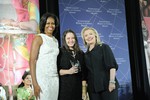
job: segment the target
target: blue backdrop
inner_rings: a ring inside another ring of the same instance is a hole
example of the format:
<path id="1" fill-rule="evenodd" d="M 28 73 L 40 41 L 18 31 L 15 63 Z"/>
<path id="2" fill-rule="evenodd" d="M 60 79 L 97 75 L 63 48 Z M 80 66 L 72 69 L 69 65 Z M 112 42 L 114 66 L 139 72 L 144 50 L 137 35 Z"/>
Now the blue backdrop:
<path id="1" fill-rule="evenodd" d="M 126 22 L 125 7 L 124 0 L 59 0 L 60 30 L 61 35 L 66 29 L 71 29 L 75 31 L 77 35 L 81 49 L 86 52 L 86 48 L 84 47 L 80 32 L 83 27 L 86 26 L 92 27 L 96 28 L 99 33 L 100 37 L 102 41 L 110 46 L 113 51 L 114 54 L 116 59 L 119 66 L 119 68 L 117 72 L 117 77 L 119 81 L 120 85 L 119 92 L 119 96 L 120 100 L 131 100 L 133 99 L 132 94 L 132 86 L 130 68 L 129 54 L 128 45 L 128 39 L 127 35 Z"/>

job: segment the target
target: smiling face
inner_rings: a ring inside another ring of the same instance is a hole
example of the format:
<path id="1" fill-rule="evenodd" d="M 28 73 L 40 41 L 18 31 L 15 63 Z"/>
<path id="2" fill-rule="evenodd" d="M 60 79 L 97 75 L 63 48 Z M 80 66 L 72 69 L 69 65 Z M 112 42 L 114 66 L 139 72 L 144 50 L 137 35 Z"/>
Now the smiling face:
<path id="1" fill-rule="evenodd" d="M 96 43 L 96 36 L 93 30 L 87 29 L 89 30 L 84 31 L 83 35 L 84 39 L 88 46 L 89 45 L 95 45 Z"/>
<path id="2" fill-rule="evenodd" d="M 76 40 L 75 42 L 75 37 L 73 33 L 69 32 L 66 34 L 65 40 L 67 45 L 68 45 L 69 49 L 73 49 L 73 45 L 74 47 Z"/>
<path id="3" fill-rule="evenodd" d="M 30 86 L 32 83 L 31 75 L 27 75 L 25 79 L 23 80 L 24 86 Z"/>
<path id="4" fill-rule="evenodd" d="M 46 35 L 52 36 L 53 32 L 55 29 L 55 20 L 51 17 L 49 17 L 46 22 L 45 29 L 45 34 L 48 34 Z"/>

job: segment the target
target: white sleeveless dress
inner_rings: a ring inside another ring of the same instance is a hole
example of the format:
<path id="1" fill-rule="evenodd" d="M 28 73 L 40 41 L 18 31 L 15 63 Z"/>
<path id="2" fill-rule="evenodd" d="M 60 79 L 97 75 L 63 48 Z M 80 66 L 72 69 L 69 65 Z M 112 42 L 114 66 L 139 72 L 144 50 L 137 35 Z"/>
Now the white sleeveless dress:
<path id="1" fill-rule="evenodd" d="M 44 34 L 39 34 L 42 38 L 43 39 L 43 43 L 40 48 L 38 59 L 36 65 L 36 73 L 38 84 L 40 85 L 42 92 L 40 94 L 40 100 L 57 100 L 58 98 L 59 84 L 59 80 L 57 70 L 57 56 L 59 52 L 58 46 L 58 42 L 55 37 L 50 37 Z"/>

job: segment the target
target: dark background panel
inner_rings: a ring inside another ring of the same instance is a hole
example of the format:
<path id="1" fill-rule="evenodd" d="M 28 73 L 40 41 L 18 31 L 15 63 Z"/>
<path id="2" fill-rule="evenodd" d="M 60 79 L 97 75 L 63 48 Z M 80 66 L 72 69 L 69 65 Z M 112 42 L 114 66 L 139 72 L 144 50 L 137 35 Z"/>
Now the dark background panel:
<path id="1" fill-rule="evenodd" d="M 59 19 L 59 13 L 58 0 L 39 0 L 39 5 L 40 3 L 39 7 L 40 5 L 40 16 L 41 16 L 45 13 L 47 12 L 55 14 Z M 59 29 L 61 28 L 58 27 L 58 31 L 56 35 L 55 35 L 59 42 L 60 45 L 60 30 Z"/>
<path id="2" fill-rule="evenodd" d="M 146 67 L 146 63 L 144 49 L 142 34 L 141 23 L 140 9 L 139 5 L 139 1 L 137 0 L 125 0 L 126 10 L 127 29 L 128 33 L 129 49 L 130 54 L 131 68 L 132 84 L 133 88 L 133 92 L 134 98 L 135 100 L 139 100 L 139 99 L 141 96 L 143 100 L 150 100 L 150 90 L 148 82 L 148 77 Z"/>

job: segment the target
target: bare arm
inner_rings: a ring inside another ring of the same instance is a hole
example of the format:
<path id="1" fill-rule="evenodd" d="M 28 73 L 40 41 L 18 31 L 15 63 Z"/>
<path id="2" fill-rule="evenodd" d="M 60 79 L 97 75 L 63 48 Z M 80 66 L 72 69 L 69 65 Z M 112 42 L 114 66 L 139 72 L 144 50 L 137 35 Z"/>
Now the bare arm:
<path id="1" fill-rule="evenodd" d="M 74 66 L 69 69 L 60 69 L 59 74 L 60 72 L 61 77 L 62 75 L 73 74 L 78 73 L 78 68 Z"/>
<path id="2" fill-rule="evenodd" d="M 87 91 L 87 84 L 85 80 L 83 80 L 82 83 L 82 93 L 86 93 Z"/>
<path id="3" fill-rule="evenodd" d="M 110 75 L 109 86 L 109 90 L 110 92 L 114 90 L 116 87 L 115 82 L 116 84 L 115 79 L 116 73 L 116 69 L 115 68 L 111 68 L 110 71 Z"/>
<path id="4" fill-rule="evenodd" d="M 37 82 L 36 75 L 36 63 L 38 56 L 39 50 L 42 43 L 42 38 L 40 36 L 36 36 L 33 41 L 32 44 L 30 52 L 30 57 L 29 62 L 31 75 L 34 89 L 35 95 L 37 97 L 38 97 L 40 92 L 40 88 Z"/>
<path id="5" fill-rule="evenodd" d="M 35 31 L 36 33 L 38 25 L 36 21 L 34 20 L 29 20 L 31 21 L 23 22 L 19 22 L 18 25 L 21 29 L 28 29 L 32 31 Z"/>
<path id="6" fill-rule="evenodd" d="M 115 81 L 116 71 L 116 69 L 115 68 L 111 68 L 110 71 L 110 81 Z"/>
<path id="7" fill-rule="evenodd" d="M 85 100 L 87 99 L 87 84 L 85 80 L 83 80 L 82 83 L 82 99 Z"/>
<path id="8" fill-rule="evenodd" d="M 60 68 L 60 72 L 59 70 L 60 75 L 65 75 L 70 74 L 70 71 L 66 69 L 67 70 L 61 69 Z"/>
<path id="9" fill-rule="evenodd" d="M 28 21 L 20 22 L 18 22 L 12 19 L 2 19 L 1 21 L 0 19 L 0 23 L 4 23 L 2 24 L 12 26 L 19 27 L 21 29 L 28 30 L 32 31 L 37 32 L 37 29 L 38 25 L 37 21 L 33 19 Z"/>

